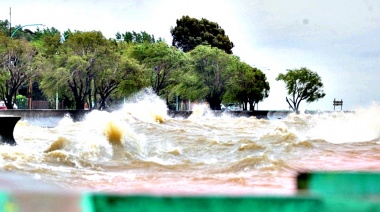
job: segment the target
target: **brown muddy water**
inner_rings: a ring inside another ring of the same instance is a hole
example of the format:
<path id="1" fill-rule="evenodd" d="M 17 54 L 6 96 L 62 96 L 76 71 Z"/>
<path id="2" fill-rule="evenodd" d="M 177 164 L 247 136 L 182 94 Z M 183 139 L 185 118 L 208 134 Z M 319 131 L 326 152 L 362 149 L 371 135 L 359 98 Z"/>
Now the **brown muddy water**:
<path id="1" fill-rule="evenodd" d="M 363 170 L 380 171 L 380 107 L 374 106 L 351 113 L 299 114 L 291 114 L 285 118 L 269 120 L 250 117 L 214 116 L 201 105 L 194 107 L 192 116 L 185 118 L 172 118 L 167 116 L 167 110 L 164 101 L 152 95 L 145 95 L 126 103 L 120 110 L 112 112 L 92 111 L 81 121 L 75 122 L 69 117 L 62 118 L 53 126 L 43 126 L 44 118 L 39 119 L 40 124 L 36 125 L 26 120 L 19 121 L 15 128 L 14 135 L 18 146 L 0 145 L 0 165 L 3 172 L 7 172 L 28 175 L 37 180 L 50 183 L 75 192 L 99 192 L 167 194 L 223 194 L 234 195 L 257 194 L 295 194 L 297 173 L 301 172 L 335 170 L 356 171 Z"/>

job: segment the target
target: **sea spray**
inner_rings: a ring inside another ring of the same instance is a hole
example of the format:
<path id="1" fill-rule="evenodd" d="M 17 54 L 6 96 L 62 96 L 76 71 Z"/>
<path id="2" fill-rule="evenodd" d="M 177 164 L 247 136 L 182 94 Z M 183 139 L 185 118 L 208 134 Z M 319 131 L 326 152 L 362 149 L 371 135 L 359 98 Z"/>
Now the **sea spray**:
<path id="1" fill-rule="evenodd" d="M 63 148 L 69 144 L 69 140 L 63 137 L 58 137 L 58 139 L 54 141 L 53 142 L 53 143 L 49 146 L 50 147 L 43 152 L 48 153 L 54 151 L 63 149 Z"/>
<path id="2" fill-rule="evenodd" d="M 108 122 L 104 131 L 105 136 L 112 146 L 113 152 L 113 157 L 111 158 L 116 159 L 122 158 L 124 157 L 123 140 L 122 142 L 123 136 L 123 132 L 119 126 L 112 122 Z"/>
<path id="3" fill-rule="evenodd" d="M 18 146 L 0 146 L 0 167 L 4 170 L 36 176 L 44 180 L 74 191 L 100 191 L 129 193 L 180 194 L 255 194 L 259 192 L 294 193 L 296 173 L 301 171 L 328 170 L 379 171 L 380 149 L 377 142 L 365 142 L 359 136 L 358 142 L 352 143 L 350 138 L 342 138 L 337 129 L 343 126 L 342 133 L 365 134 L 367 127 L 374 137 L 379 130 L 378 123 L 379 110 L 375 107 L 352 113 L 292 114 L 285 118 L 272 120 L 227 116 L 200 111 L 200 116 L 190 119 L 165 117 L 167 110 L 165 101 L 153 94 L 145 91 L 136 99 L 131 99 L 119 110 L 110 112 L 91 110 L 83 120 L 73 122 L 70 118 L 66 118 L 52 128 L 46 128 L 28 123 L 18 125 L 15 130 Z M 103 133 L 111 123 L 112 129 L 120 128 L 121 133 L 113 139 Z M 163 114 L 163 122 L 159 124 L 150 111 L 154 114 Z M 345 129 L 351 122 L 361 126 Z M 338 145 L 331 143 L 336 136 Z M 123 145 L 112 145 L 111 140 Z M 332 123 L 328 127 L 324 127 L 324 123 Z"/>
<path id="4" fill-rule="evenodd" d="M 206 104 L 194 104 L 192 110 L 192 114 L 187 118 L 190 120 L 195 120 L 200 118 L 206 115 L 207 113 L 208 115 L 209 110 L 209 106 Z"/>
<path id="5" fill-rule="evenodd" d="M 314 126 L 310 130 L 310 136 L 315 139 L 323 139 L 331 143 L 341 143 L 362 142 L 378 140 L 380 137 L 380 107 L 375 104 L 370 107 L 363 109 L 358 109 L 354 112 L 347 113 L 341 112 L 336 112 L 328 114 L 324 114 L 319 116 L 314 116 Z"/>
<path id="6" fill-rule="evenodd" d="M 104 134 L 112 146 L 123 147 L 122 141 L 123 137 L 123 132 L 119 126 L 118 126 L 113 122 L 107 122 L 106 127 L 104 130 Z"/>
<path id="7" fill-rule="evenodd" d="M 167 113 L 167 106 L 164 100 L 157 96 L 153 93 L 152 89 L 144 89 L 143 91 L 139 92 L 127 100 L 122 109 L 123 112 L 129 114 L 135 118 L 141 121 L 155 123 L 162 123 L 168 118 Z"/>

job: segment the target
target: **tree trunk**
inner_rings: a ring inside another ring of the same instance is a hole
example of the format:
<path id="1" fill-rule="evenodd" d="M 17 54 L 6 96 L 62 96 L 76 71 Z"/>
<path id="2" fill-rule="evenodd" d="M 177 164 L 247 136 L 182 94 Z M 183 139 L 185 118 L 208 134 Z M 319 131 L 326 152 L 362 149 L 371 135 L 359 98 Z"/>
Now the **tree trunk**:
<path id="1" fill-rule="evenodd" d="M 13 109 L 13 107 L 12 96 L 7 94 L 6 95 L 6 99 L 5 100 L 7 101 L 4 102 L 8 110 L 9 109 Z"/>
<path id="2" fill-rule="evenodd" d="M 207 98 L 206 96 L 206 101 L 209 103 L 211 111 L 212 110 L 221 110 L 221 102 L 222 102 L 220 98 L 213 96 L 214 97 L 209 97 Z"/>
<path id="3" fill-rule="evenodd" d="M 99 110 L 102 110 L 106 109 L 105 100 L 103 99 L 101 99 L 100 103 Z"/>
<path id="4" fill-rule="evenodd" d="M 89 108 L 87 109 L 92 109 L 92 93 L 90 88 L 88 99 L 89 98 L 88 102 L 88 106 Z M 95 97 L 95 94 L 94 95 Z"/>
<path id="5" fill-rule="evenodd" d="M 255 107 L 254 109 L 255 105 L 253 101 L 250 101 L 249 103 L 250 107 L 250 111 L 254 111 L 255 109 Z"/>
<path id="6" fill-rule="evenodd" d="M 243 104 L 243 111 L 247 111 L 248 102 L 244 101 Z"/>
<path id="7" fill-rule="evenodd" d="M 76 109 L 79 110 L 84 109 L 84 101 L 80 98 L 75 98 L 76 105 Z"/>
<path id="8" fill-rule="evenodd" d="M 291 104 L 291 103 L 287 97 L 286 96 L 286 100 L 291 109 L 295 112 L 298 113 L 298 108 L 296 108 L 296 104 L 292 101 L 293 104 Z"/>

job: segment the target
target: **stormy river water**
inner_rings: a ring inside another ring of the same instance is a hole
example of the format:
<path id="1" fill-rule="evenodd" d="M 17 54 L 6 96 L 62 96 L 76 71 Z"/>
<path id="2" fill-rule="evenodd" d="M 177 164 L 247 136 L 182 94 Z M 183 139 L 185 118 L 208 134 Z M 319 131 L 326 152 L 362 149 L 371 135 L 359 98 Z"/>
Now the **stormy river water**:
<path id="1" fill-rule="evenodd" d="M 69 117 L 62 118 L 53 124 L 46 119 L 37 120 L 38 124 L 24 119 L 17 123 L 14 133 L 18 146 L 0 145 L 0 166 L 3 171 L 28 175 L 38 180 L 55 184 L 64 189 L 81 192 L 85 191 L 127 193 L 182 194 L 228 194 L 235 195 L 272 193 L 277 194 L 291 194 L 295 192 L 296 186 L 295 179 L 298 173 L 303 172 L 330 170 L 376 171 L 380 170 L 380 148 L 379 144 L 380 130 L 380 108 L 376 105 L 350 113 L 291 114 L 283 118 L 263 119 L 252 117 L 234 117 L 227 114 L 215 117 L 201 105 L 194 107 L 192 115 L 187 118 L 172 118 L 168 116 L 164 101 L 152 95 L 147 95 L 126 103 L 118 110 L 112 112 L 100 111 L 91 111 L 83 120 L 75 122 Z"/>

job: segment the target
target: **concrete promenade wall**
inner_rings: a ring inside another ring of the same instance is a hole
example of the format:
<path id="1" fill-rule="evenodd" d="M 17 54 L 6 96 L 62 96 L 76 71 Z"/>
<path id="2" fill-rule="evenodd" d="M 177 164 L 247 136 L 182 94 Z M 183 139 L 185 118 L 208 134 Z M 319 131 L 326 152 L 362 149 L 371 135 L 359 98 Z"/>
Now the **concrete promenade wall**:
<path id="1" fill-rule="evenodd" d="M 82 119 L 85 115 L 92 111 L 86 110 L 60 110 L 40 109 L 34 110 L 22 109 L 17 110 L 0 110 L 0 115 L 5 115 L 20 116 L 22 120 L 46 118 L 55 118 L 59 119 L 69 115 L 74 121 L 78 121 Z M 269 119 L 280 119 L 285 117 L 293 112 L 290 111 L 278 111 L 261 110 L 257 111 L 211 111 L 215 116 L 230 115 L 240 117 L 250 117 L 254 116 L 258 118 Z M 175 118 L 188 118 L 192 113 L 192 111 L 176 111 L 168 110 L 168 116 Z"/>
<path id="2" fill-rule="evenodd" d="M 280 119 L 284 118 L 291 113 L 294 113 L 291 111 L 275 111 L 263 110 L 259 110 L 257 111 L 212 111 L 211 113 L 218 117 L 218 116 L 229 115 L 239 117 L 251 117 L 253 116 L 260 119 Z M 171 117 L 181 117 L 185 118 L 189 117 L 192 113 L 192 111 L 168 111 L 168 115 Z"/>
<path id="3" fill-rule="evenodd" d="M 86 110 L 60 110 L 40 109 L 33 110 L 25 109 L 18 109 L 16 110 L 0 110 L 0 115 L 7 115 L 20 116 L 22 120 L 23 119 L 27 119 L 48 118 L 62 118 L 68 115 L 75 121 L 79 121 L 80 120 L 90 111 Z"/>

